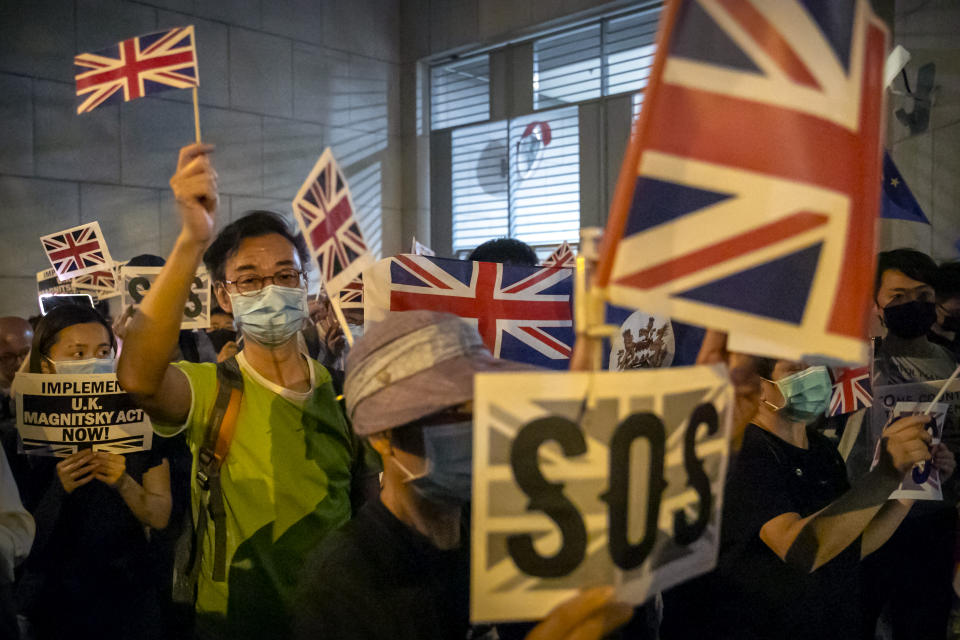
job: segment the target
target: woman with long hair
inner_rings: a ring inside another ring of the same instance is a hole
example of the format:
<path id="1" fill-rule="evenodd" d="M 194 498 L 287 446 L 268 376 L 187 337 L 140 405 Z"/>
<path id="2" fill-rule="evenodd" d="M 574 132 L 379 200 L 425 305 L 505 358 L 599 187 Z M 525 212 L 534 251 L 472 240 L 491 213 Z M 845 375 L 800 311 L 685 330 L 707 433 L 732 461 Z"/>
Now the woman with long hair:
<path id="1" fill-rule="evenodd" d="M 37 521 L 37 538 L 16 590 L 20 613 L 28 619 L 34 638 L 101 637 L 142 640 L 163 637 L 157 583 L 148 548 L 149 530 L 165 528 L 169 519 L 171 498 L 168 460 L 151 451 L 119 455 L 87 448 L 59 461 L 37 456 L 21 456 L 18 479 L 25 505 Z M 115 339 L 109 323 L 92 308 L 66 304 L 51 310 L 37 325 L 28 363 L 30 373 L 55 374 L 111 373 L 115 371 Z"/>

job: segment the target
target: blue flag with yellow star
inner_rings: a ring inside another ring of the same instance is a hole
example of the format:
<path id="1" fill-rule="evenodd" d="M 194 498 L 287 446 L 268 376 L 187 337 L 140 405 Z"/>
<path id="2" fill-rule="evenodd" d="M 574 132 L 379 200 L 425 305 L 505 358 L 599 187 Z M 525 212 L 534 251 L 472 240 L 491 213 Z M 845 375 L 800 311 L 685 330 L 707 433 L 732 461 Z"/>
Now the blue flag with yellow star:
<path id="1" fill-rule="evenodd" d="M 881 197 L 881 218 L 898 219 L 930 224 L 927 218 L 891 158 L 885 150 L 883 160 L 883 185 Z"/>

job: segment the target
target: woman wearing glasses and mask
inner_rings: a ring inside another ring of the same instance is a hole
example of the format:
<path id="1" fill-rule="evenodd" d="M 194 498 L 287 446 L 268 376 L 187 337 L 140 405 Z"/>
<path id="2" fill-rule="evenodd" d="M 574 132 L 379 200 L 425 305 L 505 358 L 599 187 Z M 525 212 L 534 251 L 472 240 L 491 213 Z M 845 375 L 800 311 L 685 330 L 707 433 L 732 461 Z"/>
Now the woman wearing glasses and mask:
<path id="1" fill-rule="evenodd" d="M 913 501 L 887 499 L 916 463 L 932 459 L 946 477 L 954 468 L 953 456 L 944 446 L 929 448 L 930 436 L 924 428 L 930 416 L 903 417 L 886 427 L 877 467 L 850 485 L 844 463 L 835 446 L 812 426 L 826 411 L 833 387 L 826 368 L 787 361 L 759 358 L 756 371 L 760 379 L 760 404 L 751 424 L 745 428 L 742 447 L 728 479 L 724 498 L 720 555 L 717 576 L 717 606 L 721 612 L 716 634 L 724 638 L 859 638 L 861 621 L 858 576 L 860 560 L 880 547 L 896 529 L 908 512 Z"/>
<path id="2" fill-rule="evenodd" d="M 148 547 L 149 530 L 167 527 L 171 504 L 168 461 L 153 451 L 119 455 L 85 449 L 64 459 L 20 455 L 16 470 L 25 505 L 37 521 L 37 537 L 16 590 L 20 613 L 28 619 L 37 640 L 72 637 L 102 637 L 143 639 L 164 637 L 158 604 L 159 591 Z M 114 338 L 110 325 L 93 308 L 66 304 L 52 309 L 37 325 L 28 362 L 31 373 L 72 375 L 115 372 Z"/>

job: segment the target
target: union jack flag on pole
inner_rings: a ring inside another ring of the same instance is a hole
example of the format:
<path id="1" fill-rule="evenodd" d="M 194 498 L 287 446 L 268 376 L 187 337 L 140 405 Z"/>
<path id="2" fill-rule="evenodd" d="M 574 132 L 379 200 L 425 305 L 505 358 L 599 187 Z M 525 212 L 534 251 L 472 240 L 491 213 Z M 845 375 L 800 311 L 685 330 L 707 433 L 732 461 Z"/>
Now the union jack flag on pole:
<path id="1" fill-rule="evenodd" d="M 102 50 L 75 56 L 76 88 L 79 103 L 77 109 L 78 114 L 89 112 L 101 105 L 136 99 L 154 93 L 171 89 L 179 89 L 199 86 L 194 27 L 191 25 L 134 37 Z"/>
<path id="2" fill-rule="evenodd" d="M 562 267 L 571 268 L 575 267 L 576 257 L 568 242 L 564 241 L 543 263 L 542 266 L 547 267 Z"/>
<path id="3" fill-rule="evenodd" d="M 41 237 L 41 242 L 45 252 L 60 282 L 79 276 L 111 269 L 112 261 L 98 222 L 93 222 Z"/>
<path id="4" fill-rule="evenodd" d="M 386 312 L 425 309 L 453 313 L 473 324 L 494 356 L 554 369 L 568 369 L 574 338 L 571 300 L 574 274 L 570 269 L 519 266 L 412 255 L 400 255 L 379 261 L 363 274 L 365 322 L 381 321 Z"/>
<path id="5" fill-rule="evenodd" d="M 613 303 L 663 313 L 681 321 L 703 324 L 729 332 L 732 346 L 743 339 L 765 349 L 753 352 L 793 358 L 803 355 L 820 355 L 848 362 L 864 361 L 866 321 L 873 279 L 874 227 L 878 210 L 884 101 L 883 70 L 887 33 L 865 0 L 838 0 L 828 3 L 752 0 L 675 0 L 665 7 L 650 84 L 620 175 L 595 282 Z"/>
<path id="6" fill-rule="evenodd" d="M 872 406 L 872 397 L 870 373 L 870 366 L 866 365 L 858 368 L 835 368 L 831 370 L 833 385 L 832 395 L 826 416 L 838 416 L 854 412 L 860 409 Z"/>
<path id="7" fill-rule="evenodd" d="M 326 290 L 331 297 L 339 292 L 365 268 L 373 263 L 374 259 L 367 247 L 357 221 L 351 195 L 346 181 L 331 151 L 327 147 L 303 184 L 293 202 L 293 213 L 320 271 Z"/>

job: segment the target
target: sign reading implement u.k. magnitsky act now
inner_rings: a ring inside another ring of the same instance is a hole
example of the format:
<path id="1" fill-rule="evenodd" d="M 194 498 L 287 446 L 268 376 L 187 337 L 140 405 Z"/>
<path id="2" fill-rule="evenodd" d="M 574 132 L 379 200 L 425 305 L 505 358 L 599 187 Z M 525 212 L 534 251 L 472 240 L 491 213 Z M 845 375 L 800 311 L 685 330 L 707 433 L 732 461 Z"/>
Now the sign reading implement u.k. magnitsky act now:
<path id="1" fill-rule="evenodd" d="M 15 377 L 12 390 L 17 400 L 17 425 L 24 453 L 62 457 L 75 453 L 82 448 L 121 454 L 150 449 L 152 444 L 152 429 L 150 420 L 143 410 L 135 406 L 131 398 L 120 386 L 115 374 L 51 375 L 47 374 L 18 373 Z"/>
<path id="2" fill-rule="evenodd" d="M 717 558 L 723 483 L 728 459 L 731 392 L 724 366 L 707 366 L 623 372 L 482 374 L 475 381 L 471 594 L 471 620 L 483 622 L 538 619 L 586 586 L 614 585 L 621 601 L 640 604 L 653 594 L 713 569 Z"/>

